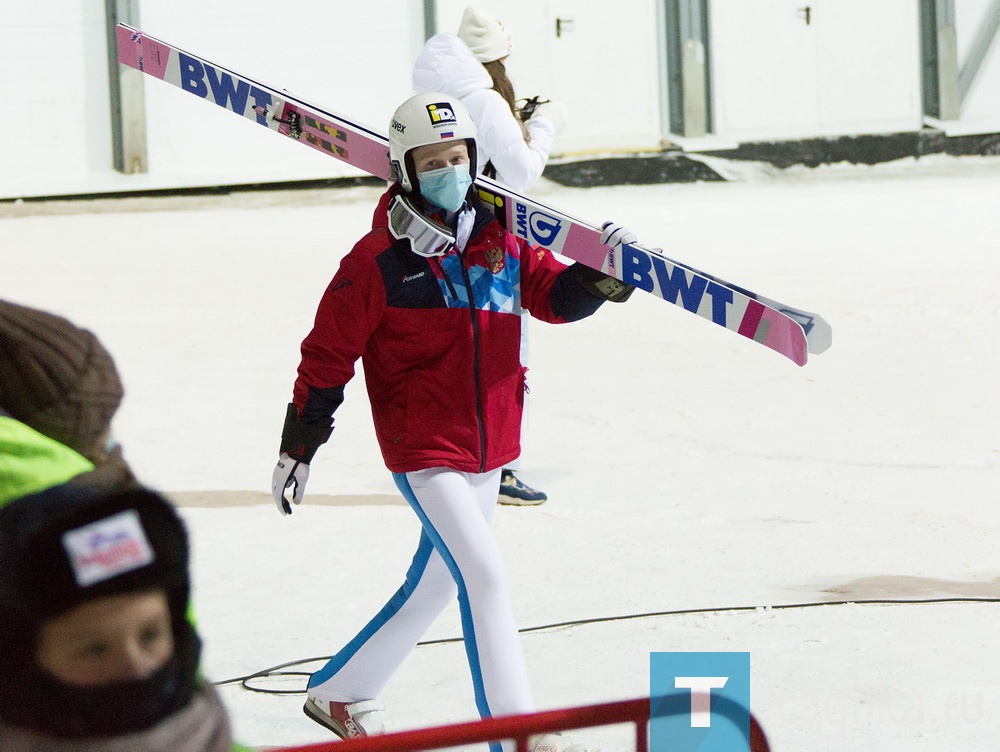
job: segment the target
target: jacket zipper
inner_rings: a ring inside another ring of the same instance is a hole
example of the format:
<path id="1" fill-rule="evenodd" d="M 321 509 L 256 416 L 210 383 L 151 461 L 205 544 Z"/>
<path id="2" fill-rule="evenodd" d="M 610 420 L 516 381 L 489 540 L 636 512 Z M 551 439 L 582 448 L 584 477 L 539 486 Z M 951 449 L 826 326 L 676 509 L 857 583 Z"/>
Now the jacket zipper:
<path id="1" fill-rule="evenodd" d="M 453 284 L 443 265 L 440 257 L 435 257 L 434 262 L 435 260 L 442 277 L 445 281 L 451 295 L 458 301 L 458 296 Z"/>
<path id="2" fill-rule="evenodd" d="M 484 473 L 486 469 L 486 440 L 483 411 L 480 371 L 480 358 L 479 329 L 476 314 L 476 308 L 473 289 L 466 265 L 465 254 L 460 255 L 463 280 L 467 290 L 473 334 L 474 358 L 474 382 L 476 394 L 477 418 L 480 443 L 480 473 Z"/>

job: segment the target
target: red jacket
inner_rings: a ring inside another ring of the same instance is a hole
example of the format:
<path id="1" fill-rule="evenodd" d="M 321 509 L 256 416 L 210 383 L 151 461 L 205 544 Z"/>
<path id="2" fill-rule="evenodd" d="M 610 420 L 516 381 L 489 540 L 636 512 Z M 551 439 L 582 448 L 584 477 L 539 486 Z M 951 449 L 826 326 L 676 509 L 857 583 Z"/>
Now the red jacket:
<path id="1" fill-rule="evenodd" d="M 304 340 L 293 399 L 302 421 L 326 424 L 343 399 L 343 388 L 354 374 L 356 361 L 361 357 L 376 431 L 386 467 L 396 473 L 443 466 L 466 472 L 485 472 L 512 462 L 520 453 L 520 426 L 526 372 L 519 360 L 521 306 L 543 321 L 560 324 L 592 314 L 603 302 L 583 289 L 572 270 L 545 251 L 507 233 L 484 205 L 477 204 L 476 223 L 464 254 L 453 249 L 443 257 L 428 259 L 411 252 L 408 240 L 397 241 L 387 229 L 387 205 L 397 188 L 393 186 L 382 198 L 374 216 L 373 229 L 346 255 L 320 302 L 313 329 Z"/>

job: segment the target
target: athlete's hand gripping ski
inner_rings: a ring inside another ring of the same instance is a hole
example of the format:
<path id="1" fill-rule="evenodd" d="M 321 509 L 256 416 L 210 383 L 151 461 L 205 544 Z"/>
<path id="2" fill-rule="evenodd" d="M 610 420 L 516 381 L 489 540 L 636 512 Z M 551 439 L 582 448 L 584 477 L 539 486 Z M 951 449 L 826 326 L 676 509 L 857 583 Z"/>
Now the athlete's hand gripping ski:
<path id="1" fill-rule="evenodd" d="M 581 283 L 585 288 L 597 297 L 616 303 L 626 302 L 636 288 L 613 277 L 584 265 L 577 263 L 574 268 Z M 619 224 L 610 221 L 604 223 L 599 241 L 618 254 L 622 245 L 637 243 L 637 238 L 630 230 Z"/>

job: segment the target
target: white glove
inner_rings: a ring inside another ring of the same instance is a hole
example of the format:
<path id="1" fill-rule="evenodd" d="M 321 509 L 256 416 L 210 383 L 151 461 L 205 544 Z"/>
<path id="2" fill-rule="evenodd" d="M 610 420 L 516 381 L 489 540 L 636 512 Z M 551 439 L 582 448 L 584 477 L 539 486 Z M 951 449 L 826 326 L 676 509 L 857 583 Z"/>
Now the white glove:
<path id="1" fill-rule="evenodd" d="M 550 101 L 537 107 L 531 117 L 527 122 L 529 123 L 536 118 L 544 118 L 549 120 L 552 124 L 556 134 L 562 131 L 565 126 L 568 115 L 568 108 L 561 102 Z"/>
<path id="2" fill-rule="evenodd" d="M 637 237 L 630 230 L 619 224 L 609 221 L 602 224 L 602 232 L 600 236 L 600 242 L 605 245 L 614 250 L 618 250 L 622 244 L 634 244 L 638 242 Z"/>
<path id="3" fill-rule="evenodd" d="M 305 487 L 309 476 L 309 464 L 292 458 L 286 453 L 282 453 L 277 463 L 272 476 L 272 494 L 279 512 L 283 515 L 290 515 L 293 511 L 285 494 L 291 488 L 291 501 L 297 505 L 303 500 Z"/>

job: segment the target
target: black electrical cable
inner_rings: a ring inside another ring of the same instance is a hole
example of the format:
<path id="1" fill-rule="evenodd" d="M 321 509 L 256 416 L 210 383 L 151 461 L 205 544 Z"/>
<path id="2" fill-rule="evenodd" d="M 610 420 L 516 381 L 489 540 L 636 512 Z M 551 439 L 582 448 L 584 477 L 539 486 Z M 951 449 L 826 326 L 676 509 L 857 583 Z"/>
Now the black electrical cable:
<path id="1" fill-rule="evenodd" d="M 686 609 L 639 613 L 616 616 L 581 619 L 522 628 L 518 632 L 522 634 L 600 623 L 607 623 L 647 618 L 701 614 L 788 610 L 811 608 L 826 606 L 863 605 L 924 605 L 970 603 L 1000 603 L 1000 598 L 949 597 L 943 598 L 909 599 L 859 599 L 756 606 L 735 606 Z M 299 671 L 284 671 L 285 668 L 321 661 L 327 661 L 333 656 L 319 656 L 284 663 L 246 675 L 212 683 L 215 687 L 238 683 L 245 689 L 260 693 L 281 695 L 304 694 L 307 689 L 279 690 L 253 686 L 250 682 L 258 679 L 287 676 L 311 676 L 311 672 Z M 462 636 L 418 642 L 417 647 L 463 642 Z"/>

